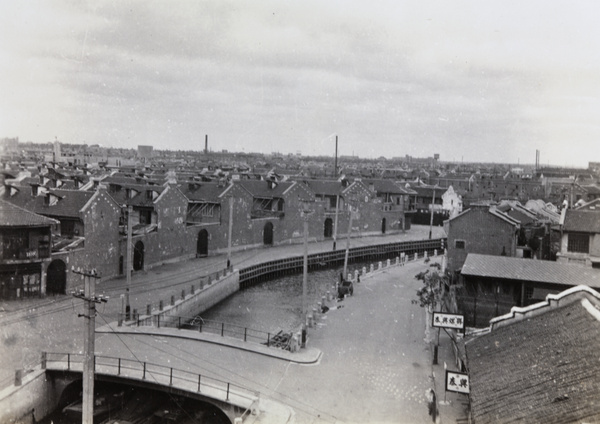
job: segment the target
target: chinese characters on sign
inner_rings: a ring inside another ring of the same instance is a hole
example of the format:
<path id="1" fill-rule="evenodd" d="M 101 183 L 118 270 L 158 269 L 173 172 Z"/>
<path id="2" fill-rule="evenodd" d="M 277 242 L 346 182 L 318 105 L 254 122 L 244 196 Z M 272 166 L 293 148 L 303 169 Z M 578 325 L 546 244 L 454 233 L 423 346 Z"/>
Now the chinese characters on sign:
<path id="1" fill-rule="evenodd" d="M 461 393 L 468 394 L 470 390 L 468 374 L 450 371 L 446 371 L 446 391 L 456 392 Z"/>
<path id="2" fill-rule="evenodd" d="M 433 327 L 447 328 L 456 329 L 464 329 L 464 315 L 444 313 L 433 312 Z"/>

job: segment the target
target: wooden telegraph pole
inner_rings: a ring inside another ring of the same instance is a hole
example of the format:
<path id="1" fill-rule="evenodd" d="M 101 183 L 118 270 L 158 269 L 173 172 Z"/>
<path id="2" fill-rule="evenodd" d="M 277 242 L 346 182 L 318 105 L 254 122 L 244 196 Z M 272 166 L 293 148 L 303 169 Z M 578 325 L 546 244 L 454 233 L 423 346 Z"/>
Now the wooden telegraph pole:
<path id="1" fill-rule="evenodd" d="M 83 313 L 77 316 L 87 319 L 86 325 L 84 327 L 84 351 L 83 374 L 83 394 L 82 401 L 83 405 L 82 420 L 82 424 L 93 424 L 94 405 L 95 351 L 95 317 L 96 311 L 95 304 L 108 301 L 103 297 L 95 297 L 95 287 L 96 279 L 102 278 L 95 269 L 88 271 L 73 268 L 72 272 L 83 276 L 84 280 L 84 292 L 73 293 L 74 297 L 84 300 L 86 306 Z"/>
<path id="2" fill-rule="evenodd" d="M 304 248 L 303 269 L 303 280 L 302 303 L 304 323 L 306 324 L 307 320 L 308 309 L 307 304 L 307 285 L 308 263 L 308 237 L 309 229 L 308 225 L 311 215 L 315 212 L 308 209 L 308 202 L 303 202 L 303 209 L 301 212 L 301 217 L 303 221 Z"/>
<path id="3" fill-rule="evenodd" d="M 227 266 L 228 270 L 231 265 L 231 260 L 232 238 L 233 215 L 233 213 L 234 199 L 232 195 L 229 198 L 229 211 L 228 234 L 228 239 L 227 262 Z"/>
<path id="4" fill-rule="evenodd" d="M 354 218 L 356 214 L 358 219 L 358 212 L 353 211 L 352 203 L 356 203 L 356 198 L 352 197 L 348 199 L 349 215 L 349 223 L 347 235 L 346 246 L 344 261 L 343 278 L 346 279 L 350 244 L 350 240 L 353 222 L 353 218 Z"/>
<path id="5" fill-rule="evenodd" d="M 129 321 L 130 317 L 130 287 L 131 283 L 132 263 L 132 216 L 133 210 L 131 204 L 127 208 L 127 246 L 126 253 L 127 257 L 126 262 L 126 282 L 125 305 L 125 315 L 124 319 Z"/>

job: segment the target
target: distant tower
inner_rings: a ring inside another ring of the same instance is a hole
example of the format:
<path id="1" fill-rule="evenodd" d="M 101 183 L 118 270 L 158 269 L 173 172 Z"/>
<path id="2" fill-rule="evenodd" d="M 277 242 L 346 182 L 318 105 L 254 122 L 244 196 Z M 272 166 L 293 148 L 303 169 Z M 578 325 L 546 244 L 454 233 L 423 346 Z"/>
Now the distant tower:
<path id="1" fill-rule="evenodd" d="M 56 162 L 61 160 L 61 145 L 55 136 L 55 140 L 53 144 L 53 161 Z"/>

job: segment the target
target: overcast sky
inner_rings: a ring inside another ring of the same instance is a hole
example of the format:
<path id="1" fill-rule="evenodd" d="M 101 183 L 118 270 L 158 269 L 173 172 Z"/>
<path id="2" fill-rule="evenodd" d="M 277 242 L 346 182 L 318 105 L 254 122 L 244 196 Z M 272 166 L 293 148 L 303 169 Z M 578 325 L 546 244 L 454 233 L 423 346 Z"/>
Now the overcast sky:
<path id="1" fill-rule="evenodd" d="M 81 143 L 131 147 L 146 143 L 158 149 L 203 149 L 206 133 L 212 150 L 335 155 L 335 133 L 339 138 L 339 154 L 365 157 L 430 156 L 439 152 L 441 160 L 534 163 L 536 149 L 540 149 L 542 164 L 587 166 L 588 161 L 600 161 L 600 7 L 590 1 L 438 1 L 285 1 L 107 1 L 0 1 L 0 137 L 19 137 L 20 141 Z"/>

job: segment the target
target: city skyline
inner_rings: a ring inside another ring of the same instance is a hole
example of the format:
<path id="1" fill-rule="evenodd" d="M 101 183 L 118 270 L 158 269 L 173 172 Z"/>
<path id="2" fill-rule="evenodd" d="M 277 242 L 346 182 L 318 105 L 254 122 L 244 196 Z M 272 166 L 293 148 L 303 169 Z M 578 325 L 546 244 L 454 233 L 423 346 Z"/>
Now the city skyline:
<path id="1" fill-rule="evenodd" d="M 55 1 L 1 5 L 0 69 L 5 77 L 0 86 L 0 135 L 27 141 L 99 144 L 108 147 L 134 148 L 138 145 L 151 145 L 160 150 L 203 150 L 205 133 L 209 135 L 209 147 L 216 151 L 301 153 L 305 156 L 332 156 L 338 134 L 340 155 L 370 158 L 403 156 L 428 157 L 438 152 L 444 162 L 534 163 L 536 150 L 541 150 L 541 164 L 584 167 L 593 160 L 600 128 L 596 122 L 600 63 L 594 56 L 600 39 L 589 3 L 532 2 L 528 3 L 429 2 L 257 2 L 178 2 L 175 6 L 162 2 L 103 2 L 84 5 Z"/>

